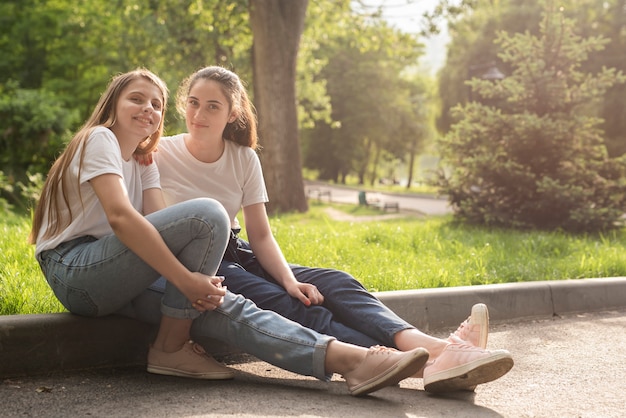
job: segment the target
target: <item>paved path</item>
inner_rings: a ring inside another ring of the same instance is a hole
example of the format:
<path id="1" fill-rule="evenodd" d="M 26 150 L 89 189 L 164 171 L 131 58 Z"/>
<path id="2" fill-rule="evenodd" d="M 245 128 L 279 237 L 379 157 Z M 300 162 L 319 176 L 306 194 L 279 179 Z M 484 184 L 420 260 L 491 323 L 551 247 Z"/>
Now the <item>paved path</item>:
<path id="1" fill-rule="evenodd" d="M 338 376 L 329 384 L 283 371 L 263 362 L 242 363 L 234 365 L 238 372 L 235 381 L 207 382 L 151 375 L 140 369 L 107 370 L 51 376 L 7 379 L 0 386 L 0 416 L 5 417 L 314 417 L 501 417 L 620 418 L 624 416 L 626 385 L 626 358 L 623 349 L 626 345 L 626 310 L 493 325 L 488 345 L 510 349 L 516 362 L 511 372 L 496 382 L 479 386 L 475 393 L 458 393 L 454 396 L 436 397 L 423 392 L 421 379 L 407 379 L 397 387 L 383 389 L 364 398 L 352 398 Z"/>
<path id="2" fill-rule="evenodd" d="M 438 198 L 415 194 L 404 194 L 382 193 L 379 194 L 382 199 L 398 202 L 401 211 L 411 211 L 420 213 L 426 215 L 442 215 L 451 213 L 451 209 L 447 200 Z M 330 192 L 330 198 L 331 202 L 357 204 L 359 201 L 358 196 L 359 190 L 338 185 L 330 185 L 325 183 L 305 181 L 305 193 L 312 198 L 316 198 L 317 194 L 309 191 L 313 190 L 325 192 Z M 328 195 L 323 195 L 319 198 L 323 201 L 328 201 Z M 393 211 L 387 213 L 393 213 Z"/>

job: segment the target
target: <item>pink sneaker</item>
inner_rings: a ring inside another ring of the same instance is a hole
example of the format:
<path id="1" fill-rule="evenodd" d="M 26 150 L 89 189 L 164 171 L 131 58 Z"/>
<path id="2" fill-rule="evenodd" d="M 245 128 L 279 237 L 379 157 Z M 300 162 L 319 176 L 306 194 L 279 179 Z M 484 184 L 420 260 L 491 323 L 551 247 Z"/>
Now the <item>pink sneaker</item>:
<path id="1" fill-rule="evenodd" d="M 505 350 L 487 350 L 477 347 L 459 344 L 450 344 L 443 350 L 442 354 L 435 359 L 433 363 L 424 369 L 424 389 L 429 392 L 436 393 L 464 390 L 473 390 L 476 385 L 489 382 L 499 378 L 504 375 L 513 367 L 514 363 L 511 354 Z"/>
<path id="2" fill-rule="evenodd" d="M 461 323 L 457 330 L 448 337 L 448 341 L 452 343 L 463 344 L 468 344 L 477 347 L 486 348 L 489 330 L 489 316 L 487 307 L 484 303 L 474 304 L 471 310 L 471 314 L 469 318 Z"/>
<path id="3" fill-rule="evenodd" d="M 151 346 L 148 354 L 147 367 L 147 372 L 158 374 L 212 380 L 220 380 L 233 379 L 235 375 L 233 370 L 216 361 L 211 356 L 207 355 L 205 351 L 199 344 L 189 341 L 179 351 L 172 353 L 166 353 L 155 349 Z"/>
<path id="4" fill-rule="evenodd" d="M 394 349 L 381 346 L 372 346 L 369 350 L 363 362 L 356 368 L 343 376 L 347 384 L 351 394 L 355 396 L 364 395 L 385 387 L 394 385 L 402 380 L 411 376 L 424 366 L 429 356 L 428 350 L 421 348 L 417 348 L 411 351 L 403 352 Z"/>

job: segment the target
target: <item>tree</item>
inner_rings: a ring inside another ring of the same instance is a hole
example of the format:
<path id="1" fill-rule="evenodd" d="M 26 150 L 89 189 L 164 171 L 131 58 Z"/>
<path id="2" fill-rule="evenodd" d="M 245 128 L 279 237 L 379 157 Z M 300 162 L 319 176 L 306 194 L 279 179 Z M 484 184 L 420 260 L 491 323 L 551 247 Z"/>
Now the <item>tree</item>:
<path id="1" fill-rule="evenodd" d="M 612 41 L 603 50 L 592 53 L 591 58 L 584 66 L 590 71 L 596 71 L 605 66 L 615 68 L 626 72 L 626 57 L 624 53 L 626 46 L 626 0 L 612 0 L 600 2 L 590 2 L 591 3 L 574 9 L 582 15 L 577 19 L 582 22 L 581 29 L 589 33 L 601 33 Z M 605 133 L 605 141 L 610 156 L 618 156 L 626 153 L 626 108 L 623 104 L 623 99 L 626 94 L 626 84 L 617 84 L 607 91 L 599 113 L 603 120 L 602 127 Z"/>
<path id="2" fill-rule="evenodd" d="M 467 79 L 472 77 L 469 68 L 478 64 L 494 62 L 501 71 L 509 75 L 511 67 L 497 59 L 494 41 L 497 32 L 503 30 L 509 33 L 522 33 L 527 31 L 538 36 L 542 10 L 542 0 L 501 0 L 497 2 L 490 0 L 441 0 L 433 13 L 426 15 L 424 33 L 437 32 L 441 21 L 446 18 L 453 39 L 449 45 L 447 63 L 440 73 L 439 84 L 442 107 L 441 115 L 438 121 L 438 129 L 447 133 L 454 122 L 451 110 L 456 104 L 468 101 L 468 90 L 465 85 Z M 626 72 L 626 56 L 623 52 L 626 45 L 626 0 L 564 0 L 560 1 L 564 15 L 575 20 L 578 34 L 583 37 L 602 36 L 610 40 L 604 49 L 590 52 L 589 59 L 581 65 L 585 71 L 596 72 L 605 66 Z M 588 110 L 604 118 L 601 126 L 604 132 L 604 139 L 610 156 L 618 156 L 626 153 L 626 108 L 621 104 L 626 93 L 626 84 L 616 84 L 605 92 L 603 100 L 593 104 L 597 107 Z"/>
<path id="3" fill-rule="evenodd" d="M 254 39 L 253 48 L 253 71 L 255 104 L 259 114 L 259 134 L 262 147 L 261 158 L 270 199 L 268 207 L 269 212 L 305 211 L 309 208 L 304 193 L 298 134 L 298 120 L 296 106 L 296 92 L 295 88 L 297 56 L 300 38 L 304 29 L 304 23 L 308 0 L 250 0 L 250 22 Z"/>
<path id="4" fill-rule="evenodd" d="M 499 30 L 509 33 L 522 33 L 527 31 L 532 34 L 538 34 L 541 9 L 535 0 L 507 0 L 496 2 L 489 0 L 481 0 L 473 1 L 461 0 L 460 6 L 445 6 L 446 12 L 438 10 L 449 18 L 449 31 L 453 37 L 449 45 L 446 65 L 439 73 L 439 94 L 442 104 L 442 109 L 437 124 L 440 131 L 446 133 L 455 121 L 450 111 L 454 106 L 471 100 L 470 92 L 466 84 L 467 80 L 481 75 L 490 66 L 494 66 L 507 75 L 511 72 L 510 65 L 497 58 L 497 46 L 494 41 Z M 449 2 L 442 0 L 443 4 Z"/>
<path id="5" fill-rule="evenodd" d="M 429 89 L 430 80 L 425 77 L 415 77 L 404 82 L 405 88 L 403 89 L 407 94 L 398 98 L 403 99 L 403 103 L 397 108 L 399 118 L 399 122 L 394 130 L 394 135 L 401 139 L 405 146 L 408 157 L 408 161 L 407 165 L 408 169 L 406 189 L 409 189 L 413 183 L 414 177 L 415 160 L 419 152 L 422 151 L 427 141 L 433 134 L 433 125 L 432 120 L 434 116 L 432 93 Z"/>
<path id="6" fill-rule="evenodd" d="M 320 179 L 344 182 L 347 174 L 356 173 L 360 184 L 373 183 L 379 178 L 380 167 L 385 160 L 391 161 L 404 160 L 410 147 L 409 143 L 415 133 L 400 129 L 411 116 L 406 114 L 414 112 L 405 75 L 411 71 L 421 53 L 421 46 L 413 36 L 394 30 L 383 21 L 354 15 L 350 24 L 353 30 L 326 34 L 319 42 L 320 46 L 313 56 L 313 61 L 323 61 L 324 65 L 319 74 L 325 85 L 332 108 L 330 119 L 318 120 L 314 128 L 305 130 L 303 140 L 307 167 L 318 170 Z"/>
<path id="7" fill-rule="evenodd" d="M 243 79 L 251 79 L 250 56 L 252 37 L 248 23 L 248 0 L 234 0 L 227 2 L 216 0 L 116 0 L 115 5 L 97 0 L 74 1 L 70 0 L 8 0 L 0 3 L 0 23 L 3 29 L 0 39 L 0 55 L 6 59 L 0 60 L 0 101 L 3 105 L 3 117 L 0 121 L 0 141 L 10 145 L 0 145 L 0 160 L 14 162 L 17 170 L 25 165 L 6 150 L 22 143 L 20 154 L 25 155 L 32 149 L 40 151 L 33 158 L 46 172 L 58 147 L 88 117 L 104 86 L 114 74 L 142 67 L 151 69 L 167 82 L 173 92 L 181 79 L 204 65 L 219 64 L 236 69 Z M 33 97 L 40 97 L 43 103 L 29 111 L 41 115 L 34 121 L 39 133 L 34 135 L 15 127 L 30 106 L 28 100 L 34 101 Z M 185 128 L 174 110 L 167 112 L 167 133 L 175 133 Z M 49 97 L 54 97 L 53 102 L 44 105 Z M 72 118 L 57 118 L 58 113 Z M 55 135 L 43 135 L 39 132 L 50 132 Z M 18 100 L 13 95 L 14 91 L 20 94 Z M 47 105 L 53 111 L 43 112 Z M 173 94 L 169 109 L 173 109 Z"/>
<path id="8" fill-rule="evenodd" d="M 448 196 L 458 218 L 473 223 L 521 228 L 561 229 L 574 232 L 603 230 L 615 227 L 622 216 L 626 202 L 626 159 L 608 157 L 599 126 L 602 120 L 589 113 L 589 104 L 601 97 L 612 85 L 626 81 L 623 73 L 604 68 L 595 74 L 582 72 L 580 68 L 591 52 L 602 49 L 607 41 L 600 37 L 582 38 L 575 34 L 573 21 L 565 18 L 561 11 L 555 11 L 548 2 L 540 28 L 539 38 L 528 33 L 511 35 L 501 32 L 496 40 L 502 50 L 498 57 L 513 68 L 512 74 L 500 82 L 472 79 L 471 88 L 484 99 L 507 103 L 502 109 L 475 102 L 454 108 L 460 120 L 440 143 L 440 149 L 447 172 L 441 171 L 436 182 Z"/>
<path id="9" fill-rule="evenodd" d="M 45 172 L 49 167 L 49 162 L 53 160 L 64 147 L 63 138 L 68 134 L 69 126 L 77 121 L 76 112 L 70 112 L 60 104 L 57 96 L 53 93 L 43 89 L 21 89 L 16 87 L 16 83 L 12 82 L 0 89 L 0 118 L 2 125 L 0 132 L 0 165 L 3 171 L 14 180 L 24 180 L 26 171 L 35 172 L 40 171 Z"/>

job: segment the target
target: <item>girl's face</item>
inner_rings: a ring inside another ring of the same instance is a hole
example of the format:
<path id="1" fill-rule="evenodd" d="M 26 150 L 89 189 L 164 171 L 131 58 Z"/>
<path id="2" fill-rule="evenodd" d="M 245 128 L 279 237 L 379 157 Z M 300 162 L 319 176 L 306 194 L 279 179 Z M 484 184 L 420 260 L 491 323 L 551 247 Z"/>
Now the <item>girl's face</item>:
<path id="1" fill-rule="evenodd" d="M 122 92 L 118 100 L 116 112 L 116 120 L 111 129 L 119 139 L 126 138 L 131 139 L 135 139 L 139 142 L 144 140 L 158 130 L 163 114 L 163 97 L 159 88 L 148 80 L 140 78 L 131 82 Z"/>
<path id="2" fill-rule="evenodd" d="M 190 90 L 187 98 L 186 107 L 186 122 L 188 131 L 192 137 L 203 138 L 208 137 L 218 139 L 222 139 L 223 132 L 227 123 L 234 121 L 236 116 L 231 110 L 228 100 L 222 91 L 221 87 L 219 82 L 213 80 L 201 79 L 196 82 Z"/>

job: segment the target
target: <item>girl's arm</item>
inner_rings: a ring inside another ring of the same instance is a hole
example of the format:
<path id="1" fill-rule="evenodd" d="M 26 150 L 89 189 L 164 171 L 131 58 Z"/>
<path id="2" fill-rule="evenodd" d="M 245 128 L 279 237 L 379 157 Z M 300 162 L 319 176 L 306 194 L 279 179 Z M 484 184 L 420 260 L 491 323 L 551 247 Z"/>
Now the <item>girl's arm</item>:
<path id="1" fill-rule="evenodd" d="M 301 283 L 297 281 L 271 231 L 269 221 L 264 203 L 258 203 L 243 208 L 244 220 L 248 239 L 253 252 L 256 256 L 262 266 L 280 285 L 284 287 L 291 296 L 299 300 L 306 305 L 318 305 L 322 304 L 324 300 L 323 296 L 313 284 Z"/>
<path id="2" fill-rule="evenodd" d="M 162 190 L 157 188 L 152 188 L 143 191 L 143 212 L 144 216 L 165 208 L 166 204 L 163 195 Z"/>
<path id="3" fill-rule="evenodd" d="M 132 206 L 126 194 L 126 189 L 122 178 L 114 174 L 104 174 L 89 180 L 105 211 L 108 221 L 117 237 L 123 243 L 143 260 L 179 289 L 192 303 L 200 299 L 206 301 L 205 307 L 213 308 L 219 306 L 226 291 L 214 285 L 210 277 L 200 273 L 189 271 L 175 256 L 166 245 L 156 228 L 141 214 Z M 149 189 L 143 193 L 149 198 L 144 209 L 151 210 L 157 209 L 160 204 L 157 192 L 162 192 L 158 189 Z M 199 310 L 205 310 L 201 307 L 195 308 Z"/>

